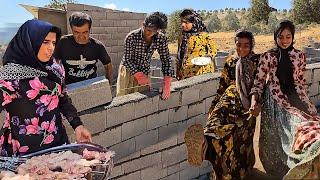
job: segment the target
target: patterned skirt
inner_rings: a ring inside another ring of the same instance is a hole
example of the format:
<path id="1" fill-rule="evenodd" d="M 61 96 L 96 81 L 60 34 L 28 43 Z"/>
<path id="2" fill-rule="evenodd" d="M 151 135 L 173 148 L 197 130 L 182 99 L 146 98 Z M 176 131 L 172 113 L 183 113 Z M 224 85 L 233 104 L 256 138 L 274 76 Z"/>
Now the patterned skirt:
<path id="1" fill-rule="evenodd" d="M 206 160 L 209 160 L 212 164 L 218 178 L 229 179 L 244 179 L 252 169 L 254 165 L 255 161 L 253 146 L 253 137 L 255 129 L 256 118 L 249 118 L 248 114 L 246 114 L 241 102 L 239 95 L 237 92 L 235 85 L 229 86 L 216 105 L 210 109 L 208 121 L 204 129 L 204 132 L 208 145 L 206 153 Z"/>
<path id="2" fill-rule="evenodd" d="M 309 147 L 305 148 L 299 153 L 294 153 L 293 148 L 293 144 L 295 139 L 296 127 L 301 126 L 303 123 L 302 119 L 289 113 L 284 109 L 278 106 L 272 97 L 269 90 L 267 89 L 263 98 L 264 106 L 263 104 L 261 115 L 261 129 L 259 143 L 260 150 L 259 151 L 262 164 L 267 173 L 278 179 L 319 179 L 320 177 L 318 173 L 320 166 L 319 156 L 320 152 L 320 140 L 313 142 Z M 293 99 L 289 99 L 289 101 L 293 101 Z"/>

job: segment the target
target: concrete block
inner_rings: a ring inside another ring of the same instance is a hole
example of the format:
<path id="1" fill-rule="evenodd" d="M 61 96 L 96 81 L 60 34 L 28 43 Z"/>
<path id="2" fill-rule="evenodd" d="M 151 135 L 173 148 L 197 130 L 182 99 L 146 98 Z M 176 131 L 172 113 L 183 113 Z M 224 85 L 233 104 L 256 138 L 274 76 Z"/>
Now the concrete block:
<path id="1" fill-rule="evenodd" d="M 188 107 L 188 118 L 196 116 L 200 114 L 205 114 L 205 101 L 202 101 L 202 102 L 190 104 Z"/>
<path id="2" fill-rule="evenodd" d="M 135 26 L 140 26 L 139 21 L 140 20 L 127 20 L 126 22 L 126 26 L 130 27 Z"/>
<path id="3" fill-rule="evenodd" d="M 67 6 L 67 10 L 70 11 L 83 11 L 84 9 L 84 4 L 70 3 L 68 3 Z"/>
<path id="4" fill-rule="evenodd" d="M 126 33 L 126 34 L 130 32 L 130 27 L 118 27 L 117 30 L 118 33 Z M 124 42 L 122 41 L 122 42 Z M 123 44 L 123 43 L 122 44 Z"/>
<path id="5" fill-rule="evenodd" d="M 92 23 L 92 27 L 100 27 L 100 20 L 94 20 Z M 91 33 L 91 35 L 92 35 L 92 34 Z"/>
<path id="6" fill-rule="evenodd" d="M 113 27 L 114 25 L 114 20 L 107 20 L 104 19 L 99 21 L 101 23 L 99 25 L 102 27 Z"/>
<path id="7" fill-rule="evenodd" d="M 153 96 L 155 97 L 150 97 L 140 100 L 142 101 L 137 102 L 134 104 L 135 108 L 135 118 L 139 118 L 147 115 L 152 114 L 158 111 L 159 109 L 159 105 L 158 107 L 159 101 L 159 96 Z"/>
<path id="8" fill-rule="evenodd" d="M 150 146 L 150 145 L 143 149 L 141 149 L 141 153 L 142 155 L 146 155 L 154 153 L 170 147 L 176 146 L 177 144 L 177 135 L 173 135 L 175 136 L 171 136 L 166 139 L 162 140 L 164 141 L 159 141 L 159 142 L 155 144 Z"/>
<path id="9" fill-rule="evenodd" d="M 308 68 L 304 73 L 304 75 L 306 80 L 306 84 L 312 83 L 312 70 L 308 70 Z"/>
<path id="10" fill-rule="evenodd" d="M 111 13 L 106 13 L 106 19 L 109 20 L 121 20 L 120 15 L 120 13 L 115 13 L 109 12 Z"/>
<path id="11" fill-rule="evenodd" d="M 104 34 L 105 32 L 105 28 L 103 27 L 92 27 L 91 30 L 92 33 L 95 34 Z"/>
<path id="12" fill-rule="evenodd" d="M 157 180 L 167 176 L 167 168 L 162 168 L 161 164 L 160 164 L 156 165 L 156 166 L 141 170 L 141 179 L 144 180 Z"/>
<path id="13" fill-rule="evenodd" d="M 104 27 L 105 31 L 106 34 L 110 34 L 117 33 L 117 27 Z"/>
<path id="14" fill-rule="evenodd" d="M 185 160 L 186 158 L 187 153 L 186 152 L 186 148 L 184 144 L 182 144 L 182 145 L 174 147 L 174 148 L 166 150 L 161 152 L 162 156 L 162 159 L 163 167 L 167 167 L 169 166 Z"/>
<path id="15" fill-rule="evenodd" d="M 121 142 L 121 126 L 118 127 L 116 127 L 105 131 L 93 137 L 92 138 L 93 142 L 98 144 L 104 147 L 109 147 L 115 144 L 117 144 Z"/>
<path id="16" fill-rule="evenodd" d="M 158 129 L 156 129 L 154 130 L 148 131 L 140 135 L 135 137 L 136 145 L 136 151 L 140 150 L 147 147 L 152 146 L 157 143 L 159 138 L 158 137 Z"/>
<path id="17" fill-rule="evenodd" d="M 171 166 L 169 166 L 167 167 L 167 171 L 168 173 L 166 174 L 170 175 L 176 173 L 180 171 L 180 163 L 178 163 Z"/>
<path id="18" fill-rule="evenodd" d="M 315 68 L 317 69 L 313 69 L 313 76 L 312 81 L 315 82 L 319 82 L 320 80 L 320 68 Z"/>
<path id="19" fill-rule="evenodd" d="M 200 99 L 203 99 L 214 95 L 215 93 L 216 95 L 216 92 L 219 86 L 219 79 L 214 79 L 212 80 L 211 80 L 200 85 Z"/>
<path id="20" fill-rule="evenodd" d="M 210 162 L 208 161 L 203 161 L 203 162 L 200 168 L 199 169 L 199 174 L 202 175 L 212 172 L 212 166 Z"/>
<path id="21" fill-rule="evenodd" d="M 188 115 L 188 106 L 179 106 L 181 107 L 177 107 L 169 110 L 169 124 L 175 122 L 177 122 L 182 121 L 187 119 Z"/>
<path id="22" fill-rule="evenodd" d="M 122 176 L 116 179 L 121 180 L 141 180 L 141 171 L 138 171 L 124 176 Z"/>
<path id="23" fill-rule="evenodd" d="M 207 116 L 209 115 L 205 114 L 201 114 L 199 115 L 194 117 L 189 120 L 193 122 L 193 120 L 194 118 L 194 122 L 197 124 L 202 124 L 200 125 L 205 126 L 207 121 Z"/>
<path id="24" fill-rule="evenodd" d="M 123 171 L 124 169 L 124 173 L 128 173 L 139 170 L 156 165 L 160 162 L 161 162 L 161 153 L 159 152 L 160 153 L 153 154 L 136 159 L 132 161 L 127 162 L 123 164 L 122 165 Z"/>
<path id="25" fill-rule="evenodd" d="M 117 33 L 112 34 L 112 39 L 115 40 L 124 40 L 127 35 L 127 33 L 121 33 L 117 32 Z"/>
<path id="26" fill-rule="evenodd" d="M 181 105 L 180 94 L 180 92 L 171 92 L 171 93 L 170 97 L 166 100 L 162 100 L 160 97 L 159 104 L 159 110 L 170 109 L 170 108 L 179 107 L 177 106 Z"/>
<path id="27" fill-rule="evenodd" d="M 314 82 L 314 83 L 310 85 L 308 90 L 310 90 L 308 92 L 309 96 L 313 96 L 319 94 L 319 82 Z"/>
<path id="28" fill-rule="evenodd" d="M 207 114 L 208 113 L 210 108 L 212 104 L 212 102 L 214 98 L 213 95 L 212 97 L 206 98 L 205 101 L 205 113 Z"/>
<path id="29" fill-rule="evenodd" d="M 85 110 L 105 104 L 106 104 L 112 101 L 112 98 L 110 86 L 108 80 L 104 78 L 106 77 L 100 76 L 102 77 L 99 77 L 83 81 L 67 85 L 67 88 L 69 92 L 69 95 L 72 100 L 74 105 L 78 111 L 79 112 Z"/>
<path id="30" fill-rule="evenodd" d="M 115 151 L 116 155 L 115 157 L 115 161 L 116 161 L 129 155 L 135 152 L 135 141 L 133 137 L 132 139 L 130 139 L 115 145 L 109 148 L 114 151 Z M 113 135 L 112 137 L 114 137 Z"/>
<path id="31" fill-rule="evenodd" d="M 114 21 L 114 26 L 117 27 L 126 27 L 126 21 L 124 20 L 117 20 L 119 21 Z"/>
<path id="32" fill-rule="evenodd" d="M 177 136 L 176 134 L 178 130 L 178 124 L 176 123 L 172 123 L 174 124 L 169 124 L 165 126 L 160 127 L 159 130 L 159 141 L 162 141 L 170 138 L 171 137 L 175 137 L 177 140 Z"/>
<path id="33" fill-rule="evenodd" d="M 106 11 L 106 9 L 101 7 L 89 5 L 84 5 L 84 10 L 87 11 Z"/>
<path id="34" fill-rule="evenodd" d="M 169 110 L 166 110 L 164 111 L 147 116 L 147 130 L 149 130 L 163 126 L 167 124 L 168 124 L 169 112 Z"/>
<path id="35" fill-rule="evenodd" d="M 105 130 L 107 126 L 107 120 L 106 111 L 103 110 L 103 111 L 94 112 L 80 116 L 81 119 L 84 124 L 85 127 L 93 134 L 95 134 L 101 132 Z"/>
<path id="36" fill-rule="evenodd" d="M 146 131 L 146 126 L 147 122 L 145 117 L 143 118 L 137 119 L 130 122 L 124 123 L 122 126 L 122 141 L 133 137 L 141 134 Z"/>
<path id="37" fill-rule="evenodd" d="M 182 171 L 179 172 L 180 178 L 181 179 L 190 179 L 198 177 L 200 175 L 199 171 L 199 167 L 194 167 L 187 165 L 187 168 L 182 170 Z"/>
<path id="38" fill-rule="evenodd" d="M 186 105 L 199 101 L 200 95 L 199 97 L 200 93 L 200 89 L 196 89 L 191 87 L 191 88 L 184 89 L 182 92 L 181 99 L 181 104 L 182 106 Z"/>
<path id="39" fill-rule="evenodd" d="M 98 38 L 99 38 L 99 40 L 103 42 L 103 41 L 107 41 L 111 39 L 111 34 L 100 34 Z"/>
<path id="40" fill-rule="evenodd" d="M 123 46 L 113 46 L 112 48 L 111 46 L 111 51 L 112 53 L 116 53 L 124 51 L 124 50 Z"/>
<path id="41" fill-rule="evenodd" d="M 187 125 L 187 121 L 181 121 L 183 122 L 178 122 L 178 143 L 181 144 L 179 143 L 183 143 L 185 142 L 184 139 L 184 134 L 188 126 Z"/>
<path id="42" fill-rule="evenodd" d="M 119 176 L 123 175 L 124 173 L 122 169 L 122 166 L 120 165 L 115 165 L 112 170 L 109 178 L 111 179 Z"/>
<path id="43" fill-rule="evenodd" d="M 92 13 L 92 17 L 93 21 L 96 20 L 105 20 L 106 18 L 106 12 L 104 11 L 93 11 Z"/>
<path id="44" fill-rule="evenodd" d="M 128 155 L 129 156 L 126 156 L 116 161 L 116 164 L 121 164 L 125 162 L 131 161 L 132 160 L 137 159 L 141 156 L 141 152 L 139 151 L 137 151 L 133 153 Z"/>
<path id="45" fill-rule="evenodd" d="M 111 127 L 117 125 L 118 125 L 131 120 L 134 119 L 134 103 L 128 103 L 130 104 L 125 104 L 121 106 L 115 107 L 109 108 L 111 109 L 107 109 L 107 127 Z"/>
<path id="46" fill-rule="evenodd" d="M 179 175 L 179 173 L 174 173 L 176 174 L 172 174 L 168 176 L 161 179 L 162 180 L 180 180 Z"/>

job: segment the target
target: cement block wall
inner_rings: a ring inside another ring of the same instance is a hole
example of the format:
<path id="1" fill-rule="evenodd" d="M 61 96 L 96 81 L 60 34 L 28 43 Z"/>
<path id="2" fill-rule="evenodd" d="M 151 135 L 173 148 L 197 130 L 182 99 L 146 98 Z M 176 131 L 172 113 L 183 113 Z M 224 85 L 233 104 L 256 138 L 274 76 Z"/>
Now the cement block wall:
<path id="1" fill-rule="evenodd" d="M 112 179 L 180 179 L 182 180 L 196 178 L 211 171 L 211 165 L 205 161 L 201 167 L 192 167 L 188 165 L 186 158 L 186 148 L 184 142 L 184 133 L 187 127 L 195 123 L 205 123 L 207 118 L 207 113 L 214 95 L 218 87 L 220 73 L 215 73 L 195 77 L 181 81 L 173 82 L 172 87 L 172 93 L 170 99 L 166 101 L 161 100 L 158 93 L 152 92 L 144 94 L 136 93 L 120 97 L 114 98 L 111 104 L 101 107 L 93 108 L 86 111 L 80 112 L 82 119 L 93 134 L 93 141 L 103 146 L 114 150 L 117 154 L 115 158 L 115 167 L 112 173 Z M 309 88 L 310 99 L 315 103 L 320 101 L 319 87 L 320 75 L 320 63 L 307 65 L 306 75 L 307 79 L 306 84 Z M 74 136 L 71 130 L 68 135 L 74 140 Z M 92 96 L 96 96 L 93 92 Z"/>
<path id="2" fill-rule="evenodd" d="M 129 32 L 142 26 L 146 13 L 138 13 L 123 11 L 113 10 L 100 7 L 82 4 L 67 4 L 67 19 L 73 12 L 78 11 L 85 12 L 91 16 L 93 21 L 91 32 L 91 36 L 101 41 L 105 45 L 108 52 L 111 58 L 113 66 L 113 75 L 115 81 L 118 73 L 118 68 L 123 55 L 124 49 L 123 45 L 125 37 Z M 99 63 L 98 68 L 98 75 L 104 75 L 104 69 L 101 63 Z M 68 30 L 69 35 L 71 32 L 69 25 L 67 22 Z"/>
<path id="3" fill-rule="evenodd" d="M 310 41 L 310 45 L 303 48 L 304 53 L 305 52 L 307 60 L 307 63 L 313 63 L 320 62 L 320 42 Z"/>

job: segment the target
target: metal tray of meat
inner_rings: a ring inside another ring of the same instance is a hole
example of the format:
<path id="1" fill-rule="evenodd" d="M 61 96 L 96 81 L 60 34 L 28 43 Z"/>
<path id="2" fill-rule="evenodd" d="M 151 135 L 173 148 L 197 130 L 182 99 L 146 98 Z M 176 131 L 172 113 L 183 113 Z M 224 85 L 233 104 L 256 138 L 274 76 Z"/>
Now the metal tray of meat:
<path id="1" fill-rule="evenodd" d="M 85 174 L 85 179 L 94 180 L 99 180 L 108 179 L 109 176 L 113 167 L 113 162 L 114 152 L 108 150 L 99 145 L 93 144 L 68 144 L 64 145 L 55 147 L 43 150 L 37 152 L 22 156 L 18 157 L 0 157 L 0 170 L 8 170 L 17 173 L 23 169 L 23 163 L 29 162 L 35 159 L 35 162 L 43 163 L 38 159 L 42 157 L 47 158 L 42 161 L 52 161 L 57 160 L 53 158 L 63 159 L 62 155 L 67 156 L 70 154 L 76 154 L 82 156 L 84 161 L 87 162 L 92 162 L 88 165 L 91 169 L 90 172 Z M 61 171 L 62 169 L 55 164 L 54 168 L 51 167 L 50 171 Z M 93 161 L 86 161 L 86 159 L 90 159 Z M 72 169 L 76 169 L 76 167 L 69 167 Z M 49 155 L 56 156 L 51 158 Z M 30 168 L 29 163 L 27 168 Z M 70 156 L 66 158 L 71 158 Z M 44 169 L 41 170 L 44 171 Z"/>

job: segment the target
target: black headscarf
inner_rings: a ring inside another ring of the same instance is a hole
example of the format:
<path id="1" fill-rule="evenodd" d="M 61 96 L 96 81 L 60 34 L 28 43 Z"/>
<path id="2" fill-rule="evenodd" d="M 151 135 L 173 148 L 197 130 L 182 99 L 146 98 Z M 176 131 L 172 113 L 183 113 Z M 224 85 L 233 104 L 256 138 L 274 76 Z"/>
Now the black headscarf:
<path id="1" fill-rule="evenodd" d="M 287 20 L 284 20 L 278 24 L 274 33 L 274 41 L 276 42 L 277 46 L 276 48 L 271 50 L 271 52 L 275 53 L 278 61 L 277 72 L 276 70 L 276 75 L 278 78 L 280 83 L 280 87 L 283 92 L 286 93 L 290 90 L 294 90 L 295 88 L 293 76 L 293 69 L 294 67 L 292 62 L 290 59 L 289 52 L 290 52 L 294 49 L 293 44 L 294 34 L 295 32 L 295 28 L 292 22 Z M 277 42 L 277 39 L 280 35 L 285 29 L 287 29 L 291 32 L 292 36 L 292 42 L 288 48 L 284 49 L 279 46 Z"/>
<path id="2" fill-rule="evenodd" d="M 60 29 L 47 22 L 39 20 L 34 19 L 27 21 L 21 26 L 16 34 L 10 42 L 3 57 L 3 65 L 14 64 L 30 67 L 37 70 L 47 73 L 48 78 L 58 83 L 61 83 L 61 76 L 59 75 L 50 67 L 53 63 L 53 57 L 46 63 L 40 61 L 37 56 L 39 51 L 42 44 L 49 32 L 55 32 L 58 40 L 60 39 L 61 33 Z"/>
<path id="3" fill-rule="evenodd" d="M 197 35 L 202 32 L 208 32 L 206 27 L 203 22 L 201 16 L 193 10 L 192 10 L 186 9 L 188 10 L 185 10 L 181 13 L 180 18 L 186 19 L 187 21 L 192 23 L 192 28 L 189 32 L 183 31 L 182 36 L 182 40 L 178 50 L 178 56 L 179 64 L 181 65 L 185 56 L 187 48 L 188 41 L 189 37 L 193 35 Z M 184 13 L 189 15 L 184 16 Z"/>

